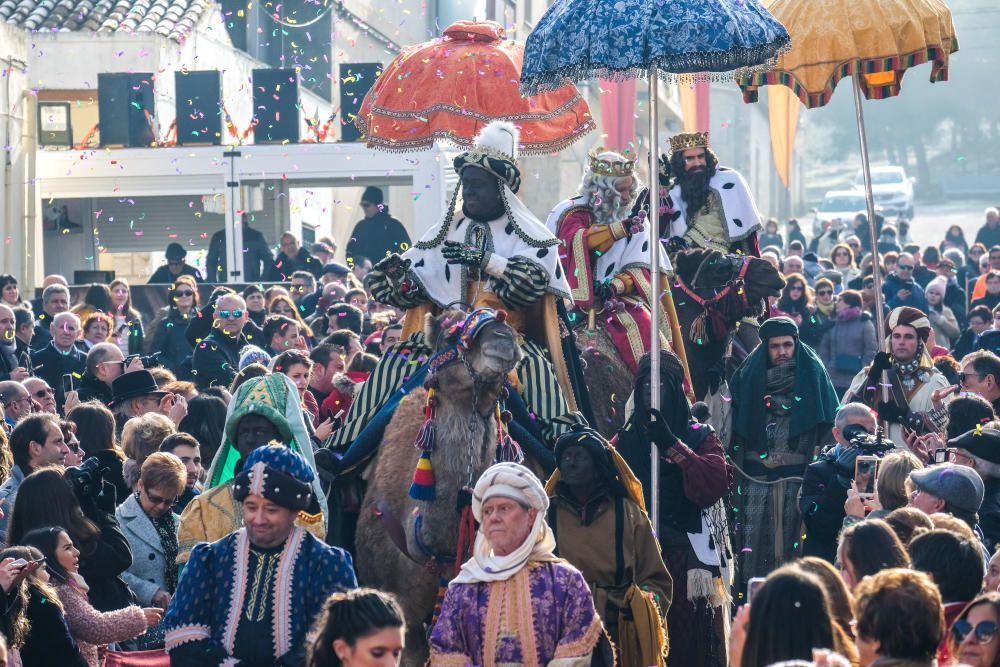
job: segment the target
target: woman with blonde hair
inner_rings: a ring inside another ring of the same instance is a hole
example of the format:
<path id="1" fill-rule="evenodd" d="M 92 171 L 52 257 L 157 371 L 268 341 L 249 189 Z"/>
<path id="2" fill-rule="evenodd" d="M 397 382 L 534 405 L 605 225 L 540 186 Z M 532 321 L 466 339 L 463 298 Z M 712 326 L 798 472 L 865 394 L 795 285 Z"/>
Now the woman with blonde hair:
<path id="1" fill-rule="evenodd" d="M 169 435 L 176 432 L 175 424 L 168 418 L 158 413 L 149 413 L 130 419 L 125 423 L 121 438 L 122 449 L 127 457 L 124 470 L 125 481 L 133 491 L 139 479 L 141 468 L 147 457 L 158 450 L 161 443 Z"/>

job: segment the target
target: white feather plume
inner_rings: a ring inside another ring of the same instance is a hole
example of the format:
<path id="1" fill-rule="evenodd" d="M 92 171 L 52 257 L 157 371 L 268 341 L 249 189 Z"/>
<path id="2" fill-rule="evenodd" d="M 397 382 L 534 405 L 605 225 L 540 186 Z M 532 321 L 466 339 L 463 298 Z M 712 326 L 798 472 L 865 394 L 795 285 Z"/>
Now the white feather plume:
<path id="1" fill-rule="evenodd" d="M 494 150 L 509 156 L 515 160 L 518 160 L 519 130 L 515 125 L 508 121 L 492 121 L 480 131 L 475 140 L 475 146 Z"/>

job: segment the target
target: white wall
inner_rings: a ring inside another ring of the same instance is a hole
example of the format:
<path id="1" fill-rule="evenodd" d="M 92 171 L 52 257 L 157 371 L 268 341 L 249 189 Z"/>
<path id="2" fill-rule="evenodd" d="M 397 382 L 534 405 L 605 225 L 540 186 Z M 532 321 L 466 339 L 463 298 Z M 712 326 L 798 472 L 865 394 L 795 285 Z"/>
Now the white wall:
<path id="1" fill-rule="evenodd" d="M 25 33 L 0 22 L 0 70 L 4 70 L 4 76 L 0 78 L 0 273 L 11 273 L 19 278 L 23 289 L 31 287 L 35 279 L 35 270 L 41 260 L 29 252 L 35 232 L 28 224 L 24 212 L 26 174 L 34 148 L 33 142 L 22 142 L 22 135 L 35 124 L 31 119 L 35 107 L 27 93 L 27 76 L 24 68 L 28 60 Z"/>

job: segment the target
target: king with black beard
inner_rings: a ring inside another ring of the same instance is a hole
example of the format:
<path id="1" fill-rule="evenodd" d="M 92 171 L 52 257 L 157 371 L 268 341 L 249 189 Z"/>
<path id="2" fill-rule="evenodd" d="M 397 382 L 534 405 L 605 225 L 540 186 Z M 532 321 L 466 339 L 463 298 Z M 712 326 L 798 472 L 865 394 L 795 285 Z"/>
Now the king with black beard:
<path id="1" fill-rule="evenodd" d="M 717 250 L 724 253 L 743 253 L 759 257 L 758 231 L 761 227 L 760 217 L 746 183 L 739 173 L 729 168 L 720 166 L 716 155 L 709 147 L 707 132 L 679 134 L 671 138 L 670 171 L 676 180 L 669 192 L 665 214 L 669 220 L 669 235 L 677 239 L 671 246 L 694 246 Z"/>
<path id="2" fill-rule="evenodd" d="M 556 300 L 570 297 L 570 289 L 559 260 L 559 241 L 516 196 L 521 181 L 517 160 L 518 130 L 512 123 L 498 122 L 488 124 L 477 138 L 474 147 L 453 160 L 460 181 L 445 217 L 402 255 L 392 254 L 376 264 L 365 280 L 375 301 L 407 310 L 402 341 L 387 351 L 353 403 L 344 426 L 335 433 L 333 446 L 348 446 L 414 369 L 411 361 L 432 351 L 423 339 L 424 316 L 458 304 L 507 310 L 507 322 L 522 335 L 524 360 L 518 371 L 526 407 L 538 417 L 536 424 L 551 448 L 557 436 L 583 418 L 578 414 L 560 332 Z"/>

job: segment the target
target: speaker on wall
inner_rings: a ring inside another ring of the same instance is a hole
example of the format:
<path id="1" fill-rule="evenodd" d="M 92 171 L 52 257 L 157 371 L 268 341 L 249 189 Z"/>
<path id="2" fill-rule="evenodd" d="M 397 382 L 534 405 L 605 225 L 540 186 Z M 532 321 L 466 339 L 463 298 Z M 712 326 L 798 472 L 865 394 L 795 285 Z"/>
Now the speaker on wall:
<path id="1" fill-rule="evenodd" d="M 152 73 L 98 73 L 98 89 L 100 140 L 102 146 L 118 145 L 132 147 L 148 147 L 156 140 L 152 126 L 152 121 L 155 117 L 154 80 Z"/>
<path id="2" fill-rule="evenodd" d="M 295 70 L 290 68 L 256 69 L 252 70 L 254 117 L 257 121 L 254 131 L 254 144 L 260 144 L 290 142 L 295 143 L 299 141 L 298 76 Z"/>
<path id="3" fill-rule="evenodd" d="M 221 105 L 222 94 L 221 87 L 221 72 L 214 70 L 207 71 L 175 71 L 175 103 L 176 133 L 178 145 L 205 144 L 220 145 L 222 141 L 223 126 L 222 122 L 223 116 Z"/>
<path id="4" fill-rule="evenodd" d="M 355 142 L 360 140 L 361 135 L 354 123 L 354 119 L 360 109 L 363 99 L 382 71 L 382 63 L 355 63 L 345 64 L 341 63 L 339 67 L 341 122 L 341 142 Z"/>

